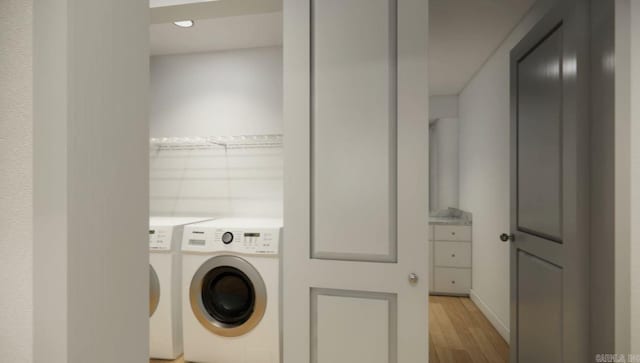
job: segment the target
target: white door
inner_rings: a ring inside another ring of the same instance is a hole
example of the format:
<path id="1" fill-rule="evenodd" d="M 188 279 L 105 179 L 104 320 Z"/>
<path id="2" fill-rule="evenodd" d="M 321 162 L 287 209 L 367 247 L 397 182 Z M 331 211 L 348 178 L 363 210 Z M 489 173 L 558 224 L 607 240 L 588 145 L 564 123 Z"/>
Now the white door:
<path id="1" fill-rule="evenodd" d="M 427 294 L 428 172 L 428 104 L 427 59 L 428 5 L 426 0 L 284 0 L 285 224 L 283 251 L 283 363 L 407 363 L 426 362 L 428 355 Z"/>

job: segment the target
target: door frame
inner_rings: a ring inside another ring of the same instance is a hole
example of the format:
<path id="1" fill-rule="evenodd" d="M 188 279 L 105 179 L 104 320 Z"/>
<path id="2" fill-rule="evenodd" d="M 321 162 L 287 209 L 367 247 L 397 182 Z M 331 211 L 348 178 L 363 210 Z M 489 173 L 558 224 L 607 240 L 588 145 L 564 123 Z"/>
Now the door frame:
<path id="1" fill-rule="evenodd" d="M 563 314 L 563 362 L 588 362 L 589 350 L 589 208 L 589 129 L 590 125 L 589 98 L 590 71 L 589 62 L 589 4 L 587 0 L 558 0 L 556 4 L 512 50 L 510 63 L 511 103 L 511 233 L 517 235 L 518 227 L 516 217 L 518 203 L 517 170 L 518 71 L 517 62 L 559 25 L 563 25 L 563 52 L 562 63 L 563 75 L 562 144 L 562 163 L 563 243 L 560 247 L 563 270 L 562 294 Z M 517 266 L 518 240 L 511 245 L 510 258 L 510 311 L 510 359 L 512 363 L 518 362 L 518 353 Z"/>

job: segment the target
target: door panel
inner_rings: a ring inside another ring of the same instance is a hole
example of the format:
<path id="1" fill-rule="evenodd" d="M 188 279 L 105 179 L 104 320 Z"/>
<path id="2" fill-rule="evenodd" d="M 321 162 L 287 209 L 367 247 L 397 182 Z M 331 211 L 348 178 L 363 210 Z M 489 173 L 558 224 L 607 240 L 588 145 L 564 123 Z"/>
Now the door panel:
<path id="1" fill-rule="evenodd" d="M 562 269 L 527 253 L 520 251 L 518 255 L 518 299 L 519 303 L 518 320 L 520 324 L 519 332 L 518 357 L 519 363 L 562 362 Z"/>
<path id="2" fill-rule="evenodd" d="M 521 41 L 511 52 L 511 228 L 512 238 L 510 258 L 511 291 L 511 363 L 548 362 L 577 363 L 589 361 L 589 132 L 589 55 L 588 50 L 589 0 L 567 0 L 559 2 Z"/>
<path id="3" fill-rule="evenodd" d="M 423 0 L 284 0 L 284 30 L 285 208 L 285 230 L 283 248 L 283 363 L 383 362 L 404 363 L 426 362 L 428 358 L 427 296 L 429 276 L 427 272 L 428 206 L 428 86 L 427 74 L 428 3 Z"/>
<path id="4" fill-rule="evenodd" d="M 528 54 L 518 62 L 518 183 L 518 229 L 558 242 L 562 241 L 562 185 L 561 181 L 562 163 L 562 93 L 561 70 L 562 48 L 562 26 L 560 26 Z"/>
<path id="5" fill-rule="evenodd" d="M 312 237 L 314 257 L 351 260 L 395 261 L 396 257 L 396 118 L 396 0 L 313 0 L 311 14 L 312 153 Z"/>
<path id="6" fill-rule="evenodd" d="M 313 316 L 312 327 L 312 363 L 350 363 L 354 362 L 393 363 L 397 362 L 397 306 L 395 294 L 382 294 L 352 291 L 313 289 L 312 294 L 312 312 Z"/>

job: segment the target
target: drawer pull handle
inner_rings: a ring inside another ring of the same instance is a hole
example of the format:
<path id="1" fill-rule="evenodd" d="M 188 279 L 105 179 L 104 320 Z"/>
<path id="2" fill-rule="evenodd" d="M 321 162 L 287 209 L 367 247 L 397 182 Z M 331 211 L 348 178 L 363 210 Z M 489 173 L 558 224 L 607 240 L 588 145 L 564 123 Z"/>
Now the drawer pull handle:
<path id="1" fill-rule="evenodd" d="M 452 258 L 456 258 L 454 257 L 457 255 L 453 254 L 451 256 Z"/>
<path id="2" fill-rule="evenodd" d="M 451 283 L 454 284 L 456 283 L 454 279 Z"/>

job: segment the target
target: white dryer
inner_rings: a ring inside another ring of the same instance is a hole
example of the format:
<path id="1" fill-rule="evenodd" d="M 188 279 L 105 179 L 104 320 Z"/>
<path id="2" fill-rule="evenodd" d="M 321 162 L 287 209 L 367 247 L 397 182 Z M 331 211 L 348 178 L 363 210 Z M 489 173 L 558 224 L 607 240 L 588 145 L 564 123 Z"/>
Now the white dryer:
<path id="1" fill-rule="evenodd" d="M 280 273 L 279 248 L 283 221 L 271 219 L 220 219 L 186 226 L 182 244 L 183 266 L 183 314 L 184 358 L 187 362 L 210 363 L 280 363 L 279 287 Z"/>
<path id="2" fill-rule="evenodd" d="M 163 217 L 151 217 L 149 232 L 150 266 L 150 358 L 169 359 L 175 359 L 183 353 L 182 335 L 180 286 L 181 282 L 181 270 L 180 247 L 182 239 L 184 225 L 209 220 L 211 218 L 185 218 Z"/>

